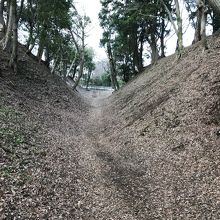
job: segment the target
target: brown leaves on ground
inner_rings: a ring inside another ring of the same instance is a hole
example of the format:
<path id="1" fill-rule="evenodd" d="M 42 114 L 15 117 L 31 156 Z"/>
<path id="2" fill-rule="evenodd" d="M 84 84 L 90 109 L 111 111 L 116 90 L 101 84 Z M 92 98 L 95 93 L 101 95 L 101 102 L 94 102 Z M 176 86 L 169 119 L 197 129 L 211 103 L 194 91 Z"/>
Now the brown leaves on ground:
<path id="1" fill-rule="evenodd" d="M 109 92 L 103 93 L 95 91 L 85 91 L 73 92 L 67 89 L 65 84 L 55 77 L 50 75 L 46 67 L 37 63 L 20 48 L 19 65 L 20 76 L 11 74 L 5 63 L 8 59 L 1 60 L 2 77 L 0 81 L 0 219 L 83 219 L 87 220 L 98 219 L 130 220 L 141 219 L 220 219 L 220 174 L 219 101 L 220 94 L 219 51 L 218 47 L 219 39 L 214 37 L 209 39 L 209 49 L 202 54 L 199 44 L 185 50 L 183 57 L 176 63 L 172 62 L 174 55 L 158 61 L 156 65 L 147 68 L 145 72 L 108 99 Z"/>

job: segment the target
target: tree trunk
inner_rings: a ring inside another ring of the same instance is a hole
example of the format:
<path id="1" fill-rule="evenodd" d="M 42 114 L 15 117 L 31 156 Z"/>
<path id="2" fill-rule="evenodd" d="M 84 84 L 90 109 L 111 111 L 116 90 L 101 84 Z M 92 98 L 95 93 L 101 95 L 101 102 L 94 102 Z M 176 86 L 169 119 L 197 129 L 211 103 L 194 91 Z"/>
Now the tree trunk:
<path id="1" fill-rule="evenodd" d="M 45 63 L 48 68 L 50 67 L 50 60 L 51 62 L 50 52 L 48 47 L 46 47 L 45 52 Z"/>
<path id="2" fill-rule="evenodd" d="M 79 72 L 77 78 L 76 78 L 74 86 L 73 85 L 72 89 L 75 90 L 79 83 L 82 76 L 83 76 L 85 60 L 85 48 L 86 28 L 90 21 L 87 16 L 83 16 L 80 20 L 80 25 L 78 33 L 75 33 L 69 26 L 69 30 L 72 37 L 72 39 L 77 51 L 80 56 L 80 63 Z M 76 35 L 79 40 L 80 38 L 80 41 L 81 45 L 80 45 L 75 37 Z"/>
<path id="3" fill-rule="evenodd" d="M 88 75 L 86 85 L 86 89 L 88 90 L 90 80 L 92 72 L 90 69 L 88 72 Z"/>
<path id="4" fill-rule="evenodd" d="M 178 58 L 180 58 L 182 53 L 183 47 L 183 40 L 182 21 L 180 9 L 179 5 L 179 1 L 177 0 L 173 0 L 175 1 L 176 9 L 177 25 L 176 27 L 176 25 L 172 15 L 170 11 L 166 5 L 164 1 L 165 0 L 160 0 L 160 1 L 163 5 L 165 9 L 165 10 L 167 13 L 170 21 L 173 27 L 178 38 L 177 42 Z"/>
<path id="5" fill-rule="evenodd" d="M 41 62 L 41 61 L 43 54 L 45 45 L 46 35 L 46 31 L 44 26 L 43 25 L 42 30 L 40 30 L 39 44 L 37 56 L 39 62 Z"/>
<path id="6" fill-rule="evenodd" d="M 11 0 L 12 10 L 12 18 L 13 34 L 12 47 L 12 51 L 10 59 L 9 66 L 13 68 L 14 72 L 17 73 L 17 53 L 18 41 L 17 24 L 17 5 L 16 0 Z"/>
<path id="7" fill-rule="evenodd" d="M 156 21 L 154 18 L 153 20 L 150 27 L 150 39 L 151 55 L 151 63 L 154 64 L 156 63 L 159 57 L 159 51 L 158 53 L 157 43 L 156 34 L 157 32 Z"/>
<path id="8" fill-rule="evenodd" d="M 78 85 L 83 74 L 84 69 L 85 57 L 85 27 L 83 27 L 82 32 L 82 39 L 81 37 L 82 43 L 82 47 L 80 53 L 80 65 L 79 74 L 77 78 L 73 87 L 73 90 L 75 90 Z"/>
<path id="9" fill-rule="evenodd" d="M 119 89 L 119 85 L 117 81 L 117 76 L 116 72 L 115 63 L 113 57 L 112 51 L 111 48 L 110 43 L 108 43 L 107 48 L 107 52 L 109 60 L 110 68 L 110 72 L 111 72 L 110 76 L 113 89 L 116 91 Z"/>
<path id="10" fill-rule="evenodd" d="M 161 28 L 160 41 L 161 53 L 160 58 L 166 57 L 165 56 L 165 44 L 164 40 L 165 36 L 165 22 L 163 18 L 160 20 L 162 20 L 161 23 Z"/>
<path id="11" fill-rule="evenodd" d="M 78 64 L 74 64 L 73 72 L 72 77 L 74 79 L 76 75 Z"/>
<path id="12" fill-rule="evenodd" d="M 139 65 L 140 72 L 143 71 L 143 52 L 144 48 L 143 50 L 144 46 L 144 42 L 142 39 L 140 43 L 139 58 L 139 63 L 138 61 Z"/>
<path id="13" fill-rule="evenodd" d="M 199 41 L 202 41 L 202 44 L 204 48 L 205 49 L 209 48 L 207 47 L 206 32 L 206 23 L 207 17 L 205 4 L 204 0 L 197 0 L 197 19 L 195 33 L 194 39 L 193 43 L 195 43 Z"/>
<path id="14" fill-rule="evenodd" d="M 76 53 L 75 56 L 72 61 L 71 65 L 67 73 L 67 76 L 69 76 L 73 68 L 75 63 L 76 63 L 77 55 Z"/>
<path id="15" fill-rule="evenodd" d="M 29 50 L 31 43 L 33 46 L 33 32 L 34 26 L 32 22 L 29 22 L 30 29 L 29 30 L 29 34 L 27 42 L 27 45 L 26 45 Z"/>
<path id="16" fill-rule="evenodd" d="M 34 42 L 31 46 L 31 48 L 30 46 L 26 52 L 28 54 L 30 54 L 34 48 L 35 44 Z"/>
<path id="17" fill-rule="evenodd" d="M 33 35 L 35 20 L 33 17 L 34 17 L 34 13 L 35 13 L 33 10 L 32 0 L 28 0 L 27 6 L 27 10 L 33 15 L 27 20 L 27 22 L 29 26 L 29 36 L 27 42 L 27 47 L 29 50 L 30 45 L 33 44 Z"/>
<path id="18" fill-rule="evenodd" d="M 83 74 L 84 68 L 85 57 L 85 53 L 84 48 L 81 53 L 80 60 L 80 65 L 79 74 L 77 78 L 73 87 L 73 90 L 75 90 L 78 85 Z"/>
<path id="19" fill-rule="evenodd" d="M 207 14 L 205 5 L 203 4 L 202 10 L 201 25 L 201 31 L 200 35 L 201 33 L 201 38 L 203 47 L 205 50 L 208 49 L 207 41 L 206 32 L 206 28 Z"/>
<path id="20" fill-rule="evenodd" d="M 151 37 L 151 45 L 150 43 L 151 51 L 151 63 L 154 64 L 156 63 L 159 57 L 157 46 L 156 39 L 155 40 L 155 36 L 152 32 Z"/>
<path id="21" fill-rule="evenodd" d="M 27 42 L 26 46 L 29 50 L 29 46 L 30 47 L 33 36 L 33 30 L 32 26 L 30 26 L 28 39 Z"/>
<path id="22" fill-rule="evenodd" d="M 144 43 L 145 31 L 146 33 L 145 28 L 143 28 L 141 32 L 139 40 L 140 44 L 139 55 L 138 60 L 139 70 L 140 72 L 143 71 L 143 57 Z"/>
<path id="23" fill-rule="evenodd" d="M 63 81 L 66 82 L 67 74 L 67 64 L 66 60 L 63 60 L 62 65 L 63 63 L 62 68 L 62 73 Z"/>
<path id="24" fill-rule="evenodd" d="M 178 53 L 179 57 L 181 57 L 183 49 L 183 33 L 182 20 L 180 8 L 179 4 L 179 0 L 173 0 L 175 1 L 176 9 L 177 24 L 178 32 L 177 37 L 178 35 Z"/>
<path id="25" fill-rule="evenodd" d="M 4 4 L 5 0 L 1 0 L 0 3 L 0 40 L 4 37 L 5 31 L 5 23 L 3 14 L 4 8 Z"/>
<path id="26" fill-rule="evenodd" d="M 136 71 L 134 72 L 141 72 L 142 70 L 142 65 L 140 61 L 140 55 L 138 41 L 137 33 L 137 29 L 136 25 L 134 25 L 131 37 L 132 37 L 132 45 L 133 59 L 133 63 L 134 67 L 132 68 Z"/>
<path id="27" fill-rule="evenodd" d="M 43 55 L 44 47 L 44 46 L 42 41 L 40 40 L 39 46 L 37 54 L 37 58 L 40 63 Z"/>
<path id="28" fill-rule="evenodd" d="M 9 12 L 7 22 L 7 30 L 5 36 L 2 40 L 3 50 L 5 50 L 9 47 L 9 43 L 11 39 L 12 32 L 13 20 L 13 0 L 10 0 L 8 1 L 9 5 Z"/>
<path id="29" fill-rule="evenodd" d="M 197 18 L 195 32 L 193 43 L 196 43 L 201 40 L 201 29 L 202 13 L 203 12 L 202 7 L 203 7 L 202 4 L 203 6 L 202 2 L 203 4 L 202 0 L 197 0 L 197 16 L 196 16 Z"/>
<path id="30" fill-rule="evenodd" d="M 57 61 L 59 61 L 59 57 L 57 56 L 54 61 L 53 68 L 52 66 L 51 74 L 55 74 L 55 71 L 57 67 L 59 62 Z"/>
<path id="31" fill-rule="evenodd" d="M 9 20 L 10 6 L 10 0 L 6 0 L 7 4 L 6 11 L 7 16 L 6 21 L 6 27 L 8 27 Z"/>

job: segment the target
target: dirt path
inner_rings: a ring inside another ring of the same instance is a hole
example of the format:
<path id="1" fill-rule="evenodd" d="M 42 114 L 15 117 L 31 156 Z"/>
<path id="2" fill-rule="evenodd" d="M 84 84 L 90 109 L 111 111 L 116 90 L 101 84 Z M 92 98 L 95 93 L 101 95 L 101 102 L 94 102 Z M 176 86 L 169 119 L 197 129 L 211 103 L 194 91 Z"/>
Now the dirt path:
<path id="1" fill-rule="evenodd" d="M 124 219 L 128 220 L 165 219 L 220 219 L 220 186 L 219 175 L 220 159 L 219 148 L 220 144 L 219 131 L 219 102 L 220 93 L 219 80 L 219 53 L 220 37 L 215 37 L 209 41 L 209 50 L 201 54 L 201 47 L 197 44 L 186 50 L 180 62 L 173 64 L 174 55 L 160 60 L 157 65 L 146 68 L 146 72 L 133 80 L 111 98 L 111 103 L 107 104 L 109 92 L 83 91 L 79 93 L 67 90 L 66 85 L 57 77 L 49 73 L 48 68 L 27 56 L 25 48 L 21 50 L 20 67 L 21 74 L 14 75 L 9 68 L 4 70 L 0 79 L 0 219 L 24 219 L 117 220 Z M 8 54 L 2 51 L 3 55 L 1 61 L 5 67 Z"/>
<path id="2" fill-rule="evenodd" d="M 123 197 L 121 197 L 117 189 L 117 185 L 114 184 L 108 177 L 109 172 L 111 172 L 111 166 L 108 164 L 111 163 L 113 159 L 105 150 L 107 146 L 101 141 L 102 125 L 103 121 L 102 120 L 102 108 L 106 101 L 105 98 L 109 96 L 112 93 L 110 92 L 89 91 L 91 92 L 84 92 L 83 94 L 90 103 L 91 107 L 88 114 L 88 119 L 85 123 L 87 128 L 82 136 L 82 141 L 80 153 L 81 156 L 80 161 L 80 166 L 84 176 L 82 183 L 86 188 L 87 193 L 80 199 L 82 200 L 78 202 L 80 207 L 82 207 L 82 219 L 97 219 L 102 220 L 112 219 L 116 220 L 121 219 L 131 220 L 136 219 L 133 215 L 129 206 L 125 202 Z"/>
<path id="3" fill-rule="evenodd" d="M 35 124 L 40 127 L 39 133 L 31 133 L 32 140 L 27 139 L 24 145 L 19 146 L 21 153 L 17 150 L 15 153 L 23 156 L 17 157 L 12 164 L 10 155 L 4 154 L 3 166 L 13 171 L 11 173 L 4 171 L 3 176 L 0 180 L 0 219 L 67 219 L 98 220 L 133 220 L 137 219 L 133 209 L 131 203 L 126 200 L 124 194 L 120 192 L 120 185 L 127 189 L 127 180 L 121 183 L 121 179 L 125 173 L 120 171 L 120 163 L 116 156 L 110 149 L 110 145 L 104 141 L 103 136 L 105 125 L 103 109 L 111 92 L 89 91 L 80 91 L 81 95 L 77 95 L 72 97 L 72 93 L 65 92 L 56 94 L 57 89 L 49 93 L 54 96 L 44 97 L 45 88 L 43 88 L 35 98 L 35 89 L 31 90 L 33 94 L 28 90 L 29 98 L 25 96 L 23 91 L 18 88 L 15 92 L 10 91 L 12 103 L 19 100 L 19 103 L 22 103 L 19 111 L 23 112 L 25 119 L 20 119 L 27 123 L 23 126 L 28 131 Z M 7 91 L 7 84 L 2 84 L 6 87 L 2 91 Z M 25 162 L 24 168 L 19 165 Z M 5 100 L 3 106 L 9 104 Z M 17 126 L 17 119 L 13 123 Z M 27 109 L 31 105 L 31 110 Z"/>

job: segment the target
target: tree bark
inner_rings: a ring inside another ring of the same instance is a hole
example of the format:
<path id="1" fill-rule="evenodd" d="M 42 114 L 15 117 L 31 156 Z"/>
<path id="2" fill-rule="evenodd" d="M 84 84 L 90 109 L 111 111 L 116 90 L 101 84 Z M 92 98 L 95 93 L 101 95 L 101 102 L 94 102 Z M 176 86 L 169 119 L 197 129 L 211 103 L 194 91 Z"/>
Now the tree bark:
<path id="1" fill-rule="evenodd" d="M 10 8 L 9 10 L 10 6 L 10 0 L 5 0 L 6 2 L 6 8 L 5 9 L 7 18 L 6 16 L 6 27 L 8 27 L 9 18 L 9 14 Z"/>
<path id="2" fill-rule="evenodd" d="M 155 64 L 157 61 L 159 57 L 159 55 L 156 41 L 155 36 L 152 32 L 151 37 L 151 45 L 150 43 L 151 51 L 151 64 Z"/>
<path id="3" fill-rule="evenodd" d="M 45 63 L 48 68 L 50 67 L 51 58 L 49 49 L 46 45 L 45 52 Z"/>
<path id="4" fill-rule="evenodd" d="M 78 85 L 83 74 L 84 68 L 85 57 L 85 53 L 84 48 L 81 53 L 80 60 L 80 65 L 79 74 L 77 78 L 73 87 L 73 90 L 75 90 Z"/>
<path id="5" fill-rule="evenodd" d="M 160 41 L 161 53 L 160 58 L 166 57 L 165 56 L 165 44 L 164 40 L 165 36 L 165 22 L 163 18 L 160 20 L 162 20 L 161 23 L 161 28 Z"/>
<path id="6" fill-rule="evenodd" d="M 26 52 L 28 54 L 30 54 L 34 48 L 35 44 L 35 41 L 31 46 L 31 48 L 30 46 Z"/>
<path id="7" fill-rule="evenodd" d="M 32 22 L 29 22 L 30 29 L 29 30 L 29 34 L 27 42 L 27 45 L 26 45 L 29 50 L 31 43 L 33 46 L 34 41 L 33 43 L 33 34 L 34 26 Z"/>
<path id="8" fill-rule="evenodd" d="M 46 35 L 46 31 L 44 26 L 44 22 L 43 25 L 43 26 L 41 30 L 40 29 L 39 40 L 39 45 L 37 55 L 38 61 L 41 62 L 43 54 L 45 47 Z"/>
<path id="9" fill-rule="evenodd" d="M 139 61 L 139 53 L 138 49 L 137 34 L 137 28 L 135 24 L 133 27 L 133 30 L 131 36 L 132 46 L 133 62 L 134 67 L 132 68 L 136 71 L 134 72 L 140 72 Z"/>
<path id="10" fill-rule="evenodd" d="M 4 8 L 4 4 L 5 0 L 1 0 L 0 3 L 0 40 L 4 37 L 5 31 L 5 23 L 3 14 Z"/>
<path id="11" fill-rule="evenodd" d="M 196 43 L 201 40 L 201 29 L 202 13 L 203 13 L 202 6 L 203 8 L 202 0 L 197 0 L 197 16 L 196 16 L 197 18 L 195 32 L 193 43 Z"/>
<path id="12" fill-rule="evenodd" d="M 13 1 L 15 0 L 10 0 L 8 1 L 9 7 L 9 12 L 7 22 L 7 30 L 5 36 L 2 40 L 3 50 L 6 50 L 8 48 L 10 40 L 11 40 L 12 31 L 13 23 Z"/>
<path id="13" fill-rule="evenodd" d="M 109 42 L 107 45 L 107 52 L 109 61 L 110 69 L 111 74 L 110 75 L 112 86 L 115 91 L 117 91 L 119 88 L 119 84 L 118 84 L 116 71 L 115 64 L 113 57 L 113 56 L 112 52 L 111 47 Z"/>
<path id="14" fill-rule="evenodd" d="M 59 59 L 57 56 L 54 61 L 53 68 L 52 66 L 51 74 L 55 74 L 55 71 L 57 67 Z"/>
<path id="15" fill-rule="evenodd" d="M 35 43 L 35 39 L 33 39 L 34 26 L 35 22 L 36 19 L 33 18 L 35 13 L 33 9 L 33 7 L 32 0 L 28 0 L 27 6 L 27 10 L 28 10 L 30 14 L 32 14 L 31 18 L 28 19 L 27 22 L 29 26 L 29 34 L 27 42 L 27 46 L 28 50 L 31 44 L 33 45 Z"/>
<path id="16" fill-rule="evenodd" d="M 199 41 L 202 41 L 202 44 L 204 48 L 205 49 L 209 48 L 207 47 L 206 32 L 206 21 L 207 19 L 206 8 L 204 0 L 197 0 L 197 19 L 195 33 L 194 39 L 193 43 L 195 43 Z"/>
<path id="17" fill-rule="evenodd" d="M 17 73 L 17 54 L 18 40 L 17 25 L 18 27 L 17 20 L 17 5 L 16 0 L 11 0 L 12 10 L 12 24 L 13 32 L 12 47 L 12 51 L 10 59 L 9 66 L 13 68 L 14 72 Z"/>
<path id="18" fill-rule="evenodd" d="M 62 73 L 63 81 L 66 82 L 67 74 L 67 64 L 66 60 L 63 60 L 62 65 Z"/>
<path id="19" fill-rule="evenodd" d="M 143 56 L 144 44 L 145 32 L 146 32 L 145 28 L 146 27 L 142 28 L 142 30 L 140 34 L 139 41 L 140 46 L 138 56 L 138 60 L 139 72 L 143 71 Z"/>
<path id="20" fill-rule="evenodd" d="M 76 75 L 78 64 L 74 64 L 73 72 L 72 77 L 74 79 Z"/>
<path id="21" fill-rule="evenodd" d="M 67 76 L 69 76 L 73 68 L 77 58 L 77 54 L 75 54 L 75 57 L 73 59 L 69 69 L 67 73 Z"/>
<path id="22" fill-rule="evenodd" d="M 85 27 L 86 26 L 82 27 L 82 36 L 81 38 L 82 42 L 80 54 L 80 65 L 79 74 L 77 78 L 73 87 L 73 90 L 75 90 L 78 85 L 83 74 L 84 69 L 85 57 Z"/>
<path id="23" fill-rule="evenodd" d="M 206 32 L 206 28 L 207 14 L 205 5 L 203 4 L 202 10 L 201 25 L 201 33 L 200 31 L 203 48 L 206 49 L 204 50 L 208 49 L 207 41 Z"/>
<path id="24" fill-rule="evenodd" d="M 151 48 L 151 63 L 154 64 L 156 63 L 159 57 L 159 54 L 157 46 L 156 31 L 157 33 L 156 25 L 156 21 L 155 19 L 151 22 L 150 31 L 150 39 L 148 40 Z"/>
<path id="25" fill-rule="evenodd" d="M 88 73 L 86 84 L 86 89 L 88 90 L 90 80 L 92 72 L 93 71 L 89 70 Z"/>
<path id="26" fill-rule="evenodd" d="M 43 39 L 40 38 L 40 40 L 37 54 L 37 58 L 40 63 L 43 55 L 44 47 Z"/>
<path id="27" fill-rule="evenodd" d="M 140 44 L 139 55 L 139 67 L 140 71 L 143 71 L 143 57 L 144 43 L 144 33 L 140 40 Z"/>
<path id="28" fill-rule="evenodd" d="M 183 48 L 183 33 L 182 20 L 180 8 L 179 4 L 179 0 L 173 0 L 175 1 L 176 9 L 177 24 L 178 32 L 177 37 L 178 35 L 178 50 L 179 58 L 182 54 Z"/>
<path id="29" fill-rule="evenodd" d="M 178 38 L 177 44 L 178 56 L 180 58 L 182 53 L 183 47 L 183 33 L 181 13 L 180 11 L 179 2 L 178 0 L 174 0 L 176 7 L 177 27 L 176 25 L 172 15 L 170 11 L 166 5 L 164 1 L 165 0 L 160 0 L 164 7 L 166 12 L 167 12 L 169 19 L 173 27 Z"/>
<path id="30" fill-rule="evenodd" d="M 81 19 L 79 28 L 78 33 L 73 30 L 72 31 L 70 26 L 69 30 L 72 37 L 73 42 L 75 45 L 77 51 L 80 57 L 79 60 L 80 58 L 79 70 L 77 78 L 76 78 L 74 86 L 72 88 L 74 91 L 80 82 L 81 77 L 83 76 L 85 60 L 85 48 L 86 28 L 90 21 L 87 16 L 83 16 Z M 81 43 L 81 45 L 78 43 L 75 37 L 76 36 L 80 39 Z"/>

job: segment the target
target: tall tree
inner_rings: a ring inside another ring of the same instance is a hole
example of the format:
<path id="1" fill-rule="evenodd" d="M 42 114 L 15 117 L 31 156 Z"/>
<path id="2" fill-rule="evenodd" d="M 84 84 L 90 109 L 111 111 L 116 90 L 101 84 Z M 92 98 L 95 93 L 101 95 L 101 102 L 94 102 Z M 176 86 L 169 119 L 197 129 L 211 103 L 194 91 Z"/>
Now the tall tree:
<path id="1" fill-rule="evenodd" d="M 85 40 L 87 36 L 86 30 L 88 26 L 91 22 L 88 16 L 80 16 L 77 11 L 76 14 L 76 20 L 75 18 L 72 22 L 72 26 L 68 28 L 71 35 L 73 42 L 80 57 L 80 61 L 79 68 L 78 76 L 76 78 L 75 83 L 73 87 L 73 90 L 75 90 L 79 83 L 82 76 L 83 76 L 85 60 Z"/>
<path id="2" fill-rule="evenodd" d="M 17 5 L 16 0 L 11 0 L 12 14 L 12 37 L 13 35 L 12 42 L 12 51 L 10 59 L 9 66 L 13 68 L 14 72 L 17 73 L 17 58 L 18 36 L 18 27 L 17 10 Z"/>
<path id="3" fill-rule="evenodd" d="M 204 49 L 207 49 L 206 34 L 206 28 L 207 12 L 204 0 L 197 0 L 197 19 L 195 31 L 195 35 L 194 42 L 197 42 L 202 40 L 202 42 Z"/>
<path id="4" fill-rule="evenodd" d="M 7 6 L 9 10 L 8 18 L 7 23 L 7 30 L 2 39 L 1 42 L 3 49 L 4 50 L 8 49 L 10 50 L 12 48 L 9 64 L 9 66 L 13 68 L 14 72 L 17 73 L 17 43 L 18 39 L 17 28 L 17 4 L 16 0 L 9 0 L 7 1 L 8 5 Z M 1 2 L 3 4 L 2 6 L 3 8 L 4 3 L 4 2 L 5 1 Z"/>
<path id="5" fill-rule="evenodd" d="M 1 40 L 4 36 L 5 32 L 5 23 L 3 14 L 4 8 L 4 4 L 5 0 L 1 0 L 0 3 L 0 38 Z"/>
<path id="6" fill-rule="evenodd" d="M 103 38 L 101 43 L 105 47 L 107 52 L 111 52 L 113 59 L 115 68 L 117 75 L 123 78 L 126 82 L 139 72 L 143 71 L 144 59 L 144 49 L 149 48 L 152 65 L 160 58 L 165 56 L 165 38 L 169 32 L 167 29 L 167 23 L 166 19 L 168 16 L 166 11 L 161 3 L 150 0 L 131 0 L 123 1 L 117 0 L 113 1 L 105 0 L 101 0 L 102 8 L 99 14 L 100 23 L 104 30 Z M 164 5 L 166 2 L 166 7 L 170 9 L 171 2 L 168 0 L 164 0 Z M 109 62 L 111 67 L 113 65 Z M 111 47 L 111 50 L 107 49 Z"/>
<path id="7" fill-rule="evenodd" d="M 182 17 L 180 7 L 179 0 L 174 0 L 175 6 L 175 15 L 176 17 L 174 20 L 174 18 L 171 11 L 168 7 L 165 1 L 164 0 L 160 0 L 160 1 L 163 5 L 168 15 L 169 19 L 176 34 L 178 39 L 177 42 L 178 57 L 180 58 L 182 53 L 183 47 L 183 30 Z M 177 21 L 175 24 L 175 19 Z"/>
<path id="8" fill-rule="evenodd" d="M 87 50 L 86 48 L 85 55 L 85 69 L 87 70 L 86 79 L 86 88 L 88 89 L 89 84 L 91 77 L 93 71 L 95 70 L 96 66 L 93 60 L 94 59 L 94 55 L 95 55 L 93 50 L 92 48 L 88 48 Z"/>
<path id="9" fill-rule="evenodd" d="M 180 7 L 179 0 L 174 0 L 176 8 L 176 13 L 177 27 L 178 45 L 178 50 L 179 56 L 181 56 L 183 48 L 183 24 L 181 12 Z"/>
<path id="10" fill-rule="evenodd" d="M 8 0 L 7 4 L 8 12 L 9 10 L 7 21 L 7 29 L 5 34 L 4 37 L 1 42 L 3 46 L 3 50 L 6 50 L 8 48 L 11 38 L 12 33 L 13 19 L 13 11 L 14 11 L 13 7 L 13 3 L 12 1 L 14 0 Z"/>
<path id="11" fill-rule="evenodd" d="M 119 89 L 119 85 L 117 79 L 117 75 L 115 63 L 113 55 L 111 46 L 109 42 L 107 44 L 107 52 L 109 61 L 110 69 L 110 73 L 112 74 L 110 74 L 112 86 L 115 91 Z"/>

